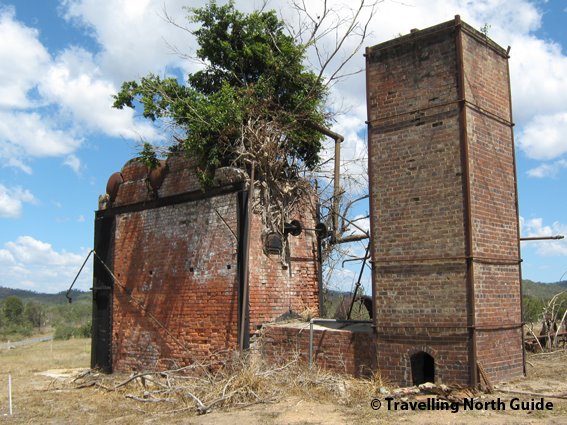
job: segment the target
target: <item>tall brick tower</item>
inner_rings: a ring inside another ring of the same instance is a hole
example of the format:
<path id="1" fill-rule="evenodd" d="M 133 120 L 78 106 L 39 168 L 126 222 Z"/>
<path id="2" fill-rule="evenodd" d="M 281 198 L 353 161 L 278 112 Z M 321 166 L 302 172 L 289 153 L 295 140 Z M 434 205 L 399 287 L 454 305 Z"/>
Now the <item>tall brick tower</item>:
<path id="1" fill-rule="evenodd" d="M 367 86 L 373 277 L 373 287 L 378 364 L 383 377 L 402 385 L 429 381 L 475 385 L 479 382 L 479 369 L 483 368 L 491 381 L 496 382 L 520 376 L 524 373 L 517 194 L 508 63 L 508 52 L 456 16 L 454 20 L 383 43 L 367 49 Z"/>

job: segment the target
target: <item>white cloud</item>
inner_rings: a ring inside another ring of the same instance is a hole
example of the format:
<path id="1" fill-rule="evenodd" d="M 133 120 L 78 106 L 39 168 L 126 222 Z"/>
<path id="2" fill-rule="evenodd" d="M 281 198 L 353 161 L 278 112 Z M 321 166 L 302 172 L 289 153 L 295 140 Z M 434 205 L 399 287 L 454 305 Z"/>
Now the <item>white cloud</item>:
<path id="1" fill-rule="evenodd" d="M 142 139 L 155 140 L 160 138 L 153 126 L 146 122 L 138 122 L 132 109 L 118 110 L 112 108 L 112 95 L 118 91 L 118 87 L 113 81 L 115 75 L 103 73 L 92 53 L 77 47 L 69 46 L 53 58 L 38 38 L 39 32 L 16 20 L 14 8 L 0 8 L 0 64 L 0 156 L 5 166 L 17 167 L 30 175 L 32 171 L 28 161 L 34 157 L 64 157 L 67 165 L 76 170 L 79 165 L 75 153 L 81 144 L 83 138 L 95 132 L 111 136 L 137 140 Z M 121 26 L 114 41 L 122 39 L 121 34 L 130 33 Z M 140 45 L 139 53 L 145 58 L 143 50 L 149 47 Z M 130 3 L 131 14 L 137 5 Z M 146 38 L 154 36 L 146 33 Z M 140 32 L 143 25 L 140 20 Z M 119 61 L 126 58 L 114 58 Z"/>
<path id="2" fill-rule="evenodd" d="M 520 216 L 520 221 L 521 233 L 523 237 L 528 237 L 551 236 L 562 235 L 567 237 L 567 225 L 561 223 L 556 221 L 549 225 L 544 224 L 543 219 L 539 218 L 525 219 Z M 555 240 L 535 241 L 525 242 L 530 244 L 529 247 L 535 249 L 538 255 L 545 256 L 567 256 L 567 240 L 563 239 L 561 240 Z"/>
<path id="3" fill-rule="evenodd" d="M 4 248 L 0 250 L 0 285 L 6 285 L 17 288 L 31 288 L 37 291 L 46 292 L 58 292 L 68 288 L 79 269 L 87 253 L 71 253 L 64 250 L 60 251 L 54 250 L 51 244 L 37 240 L 30 236 L 20 236 L 16 240 L 5 243 Z M 87 289 L 92 275 L 92 269 L 90 265 L 83 272 L 78 282 L 78 288 Z"/>
<path id="4" fill-rule="evenodd" d="M 73 137 L 65 131 L 58 129 L 51 123 L 49 119 L 36 112 L 29 113 L 23 112 L 4 112 L 0 111 L 0 156 L 11 157 L 9 156 L 22 157 L 49 157 L 67 155 L 73 152 L 80 145 L 80 141 Z"/>
<path id="5" fill-rule="evenodd" d="M 169 67 L 180 67 L 186 70 L 195 66 L 172 52 L 170 45 L 185 49 L 185 53 L 192 53 L 191 38 L 188 33 L 166 22 L 164 10 L 182 25 L 186 24 L 186 12 L 182 7 L 188 4 L 186 0 L 119 0 L 111 2 L 101 2 L 97 0 L 64 0 L 64 16 L 69 20 L 88 29 L 101 47 L 96 59 L 107 76 L 112 76 L 114 83 L 118 84 L 125 80 L 136 79 L 150 72 L 161 74 Z M 194 7 L 204 4 L 204 1 L 192 1 L 189 6 Z"/>
<path id="6" fill-rule="evenodd" d="M 80 159 L 76 156 L 72 154 L 71 154 L 64 160 L 63 164 L 69 167 L 77 174 L 79 174 L 81 169 L 81 163 Z"/>
<path id="7" fill-rule="evenodd" d="M 519 134 L 519 146 L 525 152 L 527 156 L 534 159 L 545 160 L 553 159 L 559 157 L 567 152 L 567 111 L 558 114 L 534 116 Z M 567 89 L 565 95 L 567 99 Z"/>
<path id="8" fill-rule="evenodd" d="M 40 92 L 45 99 L 57 104 L 66 115 L 73 117 L 73 125 L 80 128 L 84 131 L 98 131 L 114 137 L 123 137 L 131 139 L 137 139 L 142 138 L 152 140 L 158 137 L 152 126 L 146 122 L 136 123 L 134 119 L 134 111 L 130 109 L 118 110 L 112 108 L 112 95 L 116 93 L 117 89 L 111 81 L 104 78 L 92 55 L 84 49 L 76 48 L 69 48 L 62 53 L 51 66 L 39 86 Z"/>
<path id="9" fill-rule="evenodd" d="M 41 75 L 45 66 L 50 60 L 49 54 L 42 44 L 38 41 L 38 31 L 28 27 L 14 20 L 15 9 L 11 7 L 4 7 L 0 6 L 0 54 L 0 102 L 0 108 L 26 108 L 32 103 L 28 97 L 28 93 L 36 84 L 37 80 Z"/>
<path id="10" fill-rule="evenodd" d="M 36 203 L 37 201 L 33 194 L 30 191 L 22 189 L 21 187 L 9 188 L 1 184 L 0 185 L 0 218 L 18 218 L 21 214 L 23 203 Z"/>
<path id="11" fill-rule="evenodd" d="M 556 177 L 559 172 L 563 169 L 567 168 L 567 160 L 559 160 L 552 163 L 545 163 L 527 171 L 527 174 L 531 177 L 541 178 L 550 177 Z"/>

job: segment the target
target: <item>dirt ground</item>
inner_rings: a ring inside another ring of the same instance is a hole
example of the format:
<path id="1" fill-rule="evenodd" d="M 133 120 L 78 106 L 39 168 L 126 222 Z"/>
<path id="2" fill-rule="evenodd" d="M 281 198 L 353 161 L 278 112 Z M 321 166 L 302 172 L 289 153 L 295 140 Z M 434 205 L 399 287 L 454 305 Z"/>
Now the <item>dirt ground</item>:
<path id="1" fill-rule="evenodd" d="M 393 423 L 422 424 L 482 424 L 487 423 L 510 424 L 567 424 L 567 400 L 550 396 L 555 395 L 567 396 L 567 351 L 563 350 L 549 354 L 528 355 L 527 378 L 497 386 L 500 391 L 492 395 L 482 394 L 477 401 L 482 403 L 500 400 L 506 410 L 481 409 L 463 412 L 462 404 L 456 414 L 446 410 L 418 411 L 388 410 L 386 396 L 378 391 L 341 396 L 345 391 L 338 391 L 328 394 L 315 388 L 297 392 L 282 388 L 271 400 L 246 406 L 224 408 L 220 406 L 203 415 L 197 415 L 190 399 L 184 406 L 163 404 L 138 401 L 127 398 L 136 388 L 132 386 L 121 391 L 107 391 L 97 385 L 79 389 L 73 379 L 88 367 L 90 355 L 90 340 L 84 340 L 39 342 L 29 346 L 0 351 L 0 423 L 19 424 L 202 424 L 233 425 L 243 423 L 248 425 L 263 424 L 274 425 L 287 424 L 306 425 L 311 424 L 385 424 Z M 510 403 L 514 397 L 520 402 L 540 401 L 541 396 L 504 392 L 502 390 L 545 394 L 543 402 L 552 404 L 553 410 L 512 411 Z M 394 399 L 399 402 L 425 402 L 434 395 L 420 394 Z M 12 378 L 13 416 L 8 416 L 8 373 Z M 128 375 L 105 377 L 106 382 L 120 382 Z M 371 403 L 374 398 L 381 402 L 381 409 L 372 410 Z"/>

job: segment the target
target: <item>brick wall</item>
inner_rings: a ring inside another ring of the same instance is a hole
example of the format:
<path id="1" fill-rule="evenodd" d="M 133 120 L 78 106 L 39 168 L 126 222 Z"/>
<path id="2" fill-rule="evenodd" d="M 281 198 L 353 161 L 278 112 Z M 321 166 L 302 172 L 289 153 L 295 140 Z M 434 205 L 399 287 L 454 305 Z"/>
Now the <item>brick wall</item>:
<path id="1" fill-rule="evenodd" d="M 306 230 L 296 237 L 290 235 L 287 239 L 289 246 L 289 260 L 287 264 L 282 263 L 279 255 L 265 255 L 262 239 L 262 222 L 260 214 L 255 214 L 252 222 L 251 233 L 255 236 L 251 238 L 250 261 L 250 320 L 251 332 L 255 331 L 264 323 L 269 322 L 290 312 L 301 314 L 307 309 L 311 309 L 311 315 L 317 315 L 319 306 L 317 249 L 317 238 L 315 232 L 311 230 Z M 304 209 L 293 213 L 291 218 L 300 221 L 305 229 L 314 229 L 316 224 L 316 217 L 314 205 L 309 198 L 303 205 Z"/>
<path id="2" fill-rule="evenodd" d="M 515 170 L 510 112 L 510 101 L 506 52 L 478 32 L 456 19 L 367 49 L 367 74 L 369 137 L 369 162 L 373 272 L 378 363 L 382 376 L 402 385 L 412 384 L 410 357 L 417 352 L 429 353 L 435 360 L 435 380 L 469 385 L 477 380 L 476 361 L 480 362 L 493 380 L 509 379 L 522 373 L 521 308 Z M 462 37 L 462 57 L 459 52 L 458 37 Z M 470 200 L 467 192 L 467 182 L 470 186 Z"/>
<path id="3" fill-rule="evenodd" d="M 225 170 L 217 175 L 217 186 L 205 193 L 201 189 L 191 161 L 173 155 L 162 166 L 165 171 L 157 184 L 149 181 L 147 167 L 135 160 L 129 161 L 121 171 L 122 182 L 107 207 L 97 212 L 97 219 L 113 219 L 113 226 L 105 226 L 104 234 L 97 236 L 110 242 L 104 259 L 112 269 L 117 281 L 107 280 L 105 284 L 113 287 L 110 308 L 111 347 L 109 355 L 112 370 L 158 369 L 184 365 L 196 360 L 225 355 L 238 347 L 243 246 L 240 242 L 243 235 L 242 213 L 244 206 L 240 193 L 244 187 L 241 175 Z M 263 250 L 261 216 L 253 214 L 250 236 L 250 278 L 249 301 L 250 331 L 254 332 L 260 324 L 274 320 L 291 309 L 300 313 L 304 308 L 318 309 L 317 242 L 315 235 L 307 230 L 297 237 L 289 237 L 291 261 L 287 267 L 283 267 L 277 256 L 267 256 Z M 310 208 L 311 199 L 306 199 L 298 218 L 309 228 L 313 228 L 315 211 Z M 100 288 L 101 270 L 94 280 Z M 93 346 L 100 342 L 100 338 L 93 338 Z"/>
<path id="4" fill-rule="evenodd" d="M 333 329 L 325 328 L 321 326 L 314 325 L 313 340 L 313 365 L 322 368 L 339 373 L 345 373 L 357 376 L 370 376 L 376 369 L 376 347 L 369 327 L 367 332 Z M 297 325 L 273 325 L 264 327 L 262 331 L 259 349 L 265 359 L 276 364 L 280 364 L 290 361 L 297 355 L 303 364 L 308 364 L 309 342 L 309 323 Z"/>
<path id="5" fill-rule="evenodd" d="M 513 135 L 510 125 L 512 120 L 511 112 L 507 54 L 500 49 L 479 42 L 472 33 L 464 31 L 463 36 L 463 57 L 466 76 L 465 94 L 470 106 L 465 110 L 470 162 L 471 200 L 473 255 L 479 259 L 473 265 L 475 307 L 476 340 L 478 360 L 494 381 L 504 380 L 523 374 L 523 358 L 521 302 L 520 269 L 519 259 L 517 201 Z"/>

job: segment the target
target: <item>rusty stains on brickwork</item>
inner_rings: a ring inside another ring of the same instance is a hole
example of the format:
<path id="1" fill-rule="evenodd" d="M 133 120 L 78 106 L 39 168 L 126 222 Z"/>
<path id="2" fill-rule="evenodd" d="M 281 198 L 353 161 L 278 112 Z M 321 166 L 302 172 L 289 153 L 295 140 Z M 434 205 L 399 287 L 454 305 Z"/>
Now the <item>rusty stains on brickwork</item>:
<path id="1" fill-rule="evenodd" d="M 249 307 L 246 329 L 241 330 L 239 305 L 245 302 L 241 294 L 243 225 L 241 211 L 245 206 L 241 195 L 247 193 L 246 183 L 236 170 L 222 170 L 215 180 L 216 186 L 203 193 L 191 161 L 172 155 L 161 166 L 161 175 L 154 179 L 145 165 L 135 160 L 129 161 L 120 172 L 124 180 L 119 183 L 115 198 L 96 213 L 95 246 L 100 246 L 104 262 L 124 285 L 123 291 L 101 265 L 95 265 L 95 285 L 93 355 L 92 364 L 107 371 L 157 368 L 185 364 L 214 355 L 220 356 L 238 348 L 238 334 L 254 333 L 261 324 L 274 320 L 291 309 L 299 313 L 306 308 L 319 309 L 317 239 L 306 234 L 288 240 L 290 252 L 302 261 L 291 261 L 288 269 L 264 254 L 261 236 L 261 217 L 254 213 L 251 217 Z M 315 212 L 311 206 L 311 199 L 307 199 L 295 218 L 315 227 Z"/>

